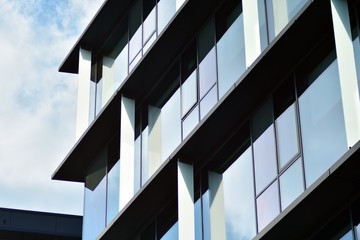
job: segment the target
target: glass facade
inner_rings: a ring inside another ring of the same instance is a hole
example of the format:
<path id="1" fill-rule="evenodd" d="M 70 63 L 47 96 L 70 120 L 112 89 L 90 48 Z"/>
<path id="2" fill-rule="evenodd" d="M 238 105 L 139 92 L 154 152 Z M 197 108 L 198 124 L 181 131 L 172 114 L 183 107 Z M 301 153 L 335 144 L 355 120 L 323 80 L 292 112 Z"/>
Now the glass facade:
<path id="1" fill-rule="evenodd" d="M 214 170 L 222 176 L 223 190 L 223 205 L 226 239 L 251 239 L 288 207 L 348 150 L 338 67 L 335 51 L 319 50 L 321 57 L 305 59 L 289 72 L 269 94 L 258 102 L 247 120 L 247 139 L 245 151 L 242 145 L 240 154 L 231 153 L 231 160 L 224 159 L 224 164 Z M 207 21 L 159 78 L 160 91 L 140 101 L 134 99 L 135 130 L 133 142 L 134 154 L 134 191 L 139 191 L 166 161 L 180 144 L 188 139 L 196 127 L 240 78 L 246 70 L 243 9 L 242 1 L 226 1 Z M 137 64 L 155 40 L 161 33 L 180 7 L 177 0 L 144 1 L 135 2 L 129 13 L 118 43 L 113 51 L 95 60 L 91 90 L 92 107 L 89 119 L 94 119 Z M 94 239 L 120 212 L 120 158 L 118 150 L 121 143 L 116 142 L 100 153 L 85 180 L 84 229 L 84 239 Z M 259 42 L 262 50 L 280 33 L 307 1 L 303 0 L 290 1 L 284 0 L 258 0 L 260 36 Z M 178 239 L 179 227 L 176 204 L 171 204 L 170 208 L 158 214 L 152 223 L 139 235 L 139 239 Z M 195 239 L 211 239 L 211 199 L 207 183 L 201 183 L 195 202 Z M 360 231 L 357 224 L 352 228 L 346 228 L 336 239 L 355 239 L 353 232 Z M 354 51 L 360 53 L 359 39 L 354 37 Z M 210 170 L 199 169 L 207 175 Z"/>

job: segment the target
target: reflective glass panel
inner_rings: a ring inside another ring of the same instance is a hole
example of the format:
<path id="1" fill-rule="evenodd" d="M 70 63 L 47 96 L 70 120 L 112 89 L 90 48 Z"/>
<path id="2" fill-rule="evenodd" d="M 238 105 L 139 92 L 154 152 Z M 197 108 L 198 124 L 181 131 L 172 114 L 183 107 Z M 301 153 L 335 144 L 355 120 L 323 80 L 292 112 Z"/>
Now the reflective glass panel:
<path id="1" fill-rule="evenodd" d="M 360 42 L 359 37 L 357 37 L 353 40 L 354 56 L 355 56 L 356 70 L 358 78 L 358 83 L 359 93 L 360 91 Z"/>
<path id="2" fill-rule="evenodd" d="M 314 78 L 309 79 L 314 81 L 299 98 L 299 102 L 302 138 L 306 181 L 307 186 L 309 186 L 339 159 L 347 149 L 343 112 L 341 98 L 340 94 L 339 77 L 338 69 L 336 60 L 325 59 L 331 63 L 326 67 Z"/>
<path id="3" fill-rule="evenodd" d="M 155 42 L 156 38 L 156 33 L 154 33 L 146 43 L 143 48 L 143 52 L 144 56 L 145 54 L 149 49 L 154 42 Z"/>
<path id="4" fill-rule="evenodd" d="M 276 181 L 271 185 L 256 199 L 257 206 L 258 228 L 259 232 L 275 218 L 280 212 L 279 200 L 278 187 L 277 181 Z"/>
<path id="5" fill-rule="evenodd" d="M 161 125 L 162 157 L 162 162 L 170 156 L 170 155 L 181 142 L 181 131 L 180 98 L 180 89 L 178 89 L 161 109 Z"/>
<path id="6" fill-rule="evenodd" d="M 270 41 L 274 39 L 281 31 L 287 24 L 296 14 L 306 2 L 308 0 L 266 0 L 266 4 L 268 20 L 269 35 Z"/>
<path id="7" fill-rule="evenodd" d="M 108 173 L 108 179 L 107 200 L 107 225 L 110 223 L 119 212 L 120 189 L 120 161 L 117 161 L 117 162 Z"/>
<path id="8" fill-rule="evenodd" d="M 135 193 L 140 189 L 141 185 L 141 163 L 141 136 L 139 136 L 135 139 L 134 146 L 135 151 L 134 158 L 134 193 Z"/>
<path id="9" fill-rule="evenodd" d="M 210 240 L 210 205 L 209 194 L 209 190 L 208 190 L 203 194 L 202 199 L 202 215 L 203 233 L 203 240 Z"/>
<path id="10" fill-rule="evenodd" d="M 95 116 L 95 112 L 96 96 L 96 83 L 94 81 L 90 81 L 90 100 L 89 108 L 90 106 L 89 113 L 89 123 L 90 123 L 94 120 Z"/>
<path id="11" fill-rule="evenodd" d="M 194 105 L 197 101 L 197 84 L 196 71 L 195 69 L 192 73 L 181 86 L 181 97 L 182 113 L 182 117 L 184 117 L 187 113 Z"/>
<path id="12" fill-rule="evenodd" d="M 201 202 L 201 198 L 200 198 L 195 202 L 194 207 L 195 225 L 195 240 L 201 240 L 203 239 L 202 234 L 202 217 Z"/>
<path id="13" fill-rule="evenodd" d="M 255 141 L 253 145 L 254 153 L 255 177 L 256 183 L 256 193 L 258 194 L 277 176 L 276 157 L 276 148 L 275 143 L 274 128 L 271 124 L 260 137 Z"/>
<path id="14" fill-rule="evenodd" d="M 299 148 L 296 119 L 295 110 L 295 105 L 293 104 L 278 117 L 275 122 L 277 137 L 279 165 L 281 168 L 299 152 Z"/>
<path id="15" fill-rule="evenodd" d="M 95 110 L 96 116 L 99 114 L 102 108 L 103 101 L 102 100 L 102 90 L 103 92 L 102 87 L 103 81 L 101 78 L 96 85 L 96 106 Z"/>
<path id="16" fill-rule="evenodd" d="M 219 98 L 221 98 L 238 79 L 245 70 L 245 51 L 244 44 L 243 21 L 243 17 L 241 13 L 240 15 L 233 23 L 218 42 L 217 46 L 218 68 Z"/>
<path id="17" fill-rule="evenodd" d="M 128 45 L 126 45 L 120 53 L 115 60 L 114 67 L 114 75 L 116 88 L 118 88 L 122 83 L 124 81 L 128 74 Z"/>
<path id="18" fill-rule="evenodd" d="M 132 63 L 133 60 L 138 54 L 141 50 L 142 46 L 142 26 L 140 26 L 132 37 L 130 41 L 129 42 L 129 63 Z"/>
<path id="19" fill-rule="evenodd" d="M 215 85 L 208 93 L 200 102 L 200 117 L 201 119 L 205 117 L 205 116 L 212 108 L 217 102 L 217 85 Z"/>
<path id="20" fill-rule="evenodd" d="M 183 139 L 185 139 L 190 132 L 194 129 L 199 122 L 199 108 L 197 105 L 186 117 L 183 121 Z"/>
<path id="21" fill-rule="evenodd" d="M 160 0 L 158 3 L 158 31 L 159 33 L 162 32 L 162 31 L 169 22 L 176 12 L 176 0 Z"/>
<path id="22" fill-rule="evenodd" d="M 156 9 L 155 6 L 146 18 L 143 24 L 143 28 L 144 34 L 143 39 L 143 43 L 144 45 L 153 34 L 156 30 Z"/>
<path id="23" fill-rule="evenodd" d="M 178 238 L 178 222 L 176 222 L 160 239 L 161 240 L 177 240 Z"/>
<path id="24" fill-rule="evenodd" d="M 282 210 L 283 210 L 299 196 L 304 190 L 304 185 L 301 159 L 297 159 L 280 177 L 280 186 L 281 202 Z"/>
<path id="25" fill-rule="evenodd" d="M 259 20 L 260 38 L 261 49 L 262 51 L 267 47 L 268 43 L 267 23 L 266 19 L 265 2 L 264 0 L 263 0 L 257 0 L 258 2 L 258 9 L 259 13 L 258 16 Z"/>
<path id="26" fill-rule="evenodd" d="M 251 148 L 249 148 L 223 173 L 224 195 L 226 230 L 226 239 L 230 240 L 245 239 L 252 239 L 256 234 L 255 209 L 254 192 L 252 159 Z"/>
<path id="27" fill-rule="evenodd" d="M 97 160 L 88 172 L 88 173 L 85 179 L 85 197 L 84 206 L 83 229 L 83 240 L 91 240 L 96 239 L 99 234 L 104 230 L 106 222 L 106 168 L 107 156 L 106 151 L 102 151 Z"/>
<path id="28" fill-rule="evenodd" d="M 148 126 L 143 130 L 142 135 L 142 151 L 141 162 L 142 180 L 141 185 L 142 187 L 149 178 L 149 172 L 148 147 Z"/>
<path id="29" fill-rule="evenodd" d="M 199 80 L 200 94 L 200 98 L 202 98 L 211 88 L 215 84 L 217 80 L 216 61 L 216 56 L 215 47 L 211 49 L 211 50 L 205 57 L 199 65 Z"/>

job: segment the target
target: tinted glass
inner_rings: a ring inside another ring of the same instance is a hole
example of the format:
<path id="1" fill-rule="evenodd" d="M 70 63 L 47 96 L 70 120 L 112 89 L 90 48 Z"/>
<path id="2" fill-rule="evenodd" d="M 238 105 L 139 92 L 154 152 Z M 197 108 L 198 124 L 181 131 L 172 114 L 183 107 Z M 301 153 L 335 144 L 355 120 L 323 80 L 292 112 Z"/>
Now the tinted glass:
<path id="1" fill-rule="evenodd" d="M 281 168 L 299 152 L 299 147 L 297 129 L 295 110 L 295 105 L 293 104 L 283 113 L 277 118 L 275 122 L 277 137 L 279 165 Z"/>
<path id="2" fill-rule="evenodd" d="M 162 159 L 163 161 L 170 156 L 170 155 L 181 142 L 181 131 L 180 98 L 180 90 L 177 90 L 174 94 L 162 108 L 161 111 L 161 130 L 162 152 Z"/>
<path id="3" fill-rule="evenodd" d="M 306 180 L 307 186 L 309 186 L 339 159 L 347 149 L 342 103 L 341 101 L 337 61 L 327 57 L 326 61 L 328 65 L 321 63 L 321 69 L 314 70 L 314 75 L 309 76 L 309 81 L 313 82 L 299 98 L 300 118 L 301 122 L 302 138 Z"/>
<path id="4" fill-rule="evenodd" d="M 178 222 L 176 222 L 160 239 L 161 240 L 177 240 L 178 238 Z"/>
<path id="5" fill-rule="evenodd" d="M 243 22 L 242 13 L 234 22 L 228 30 L 224 34 L 217 44 L 218 68 L 219 95 L 220 99 L 238 79 L 245 70 L 245 50 L 244 45 Z"/>
<path id="6" fill-rule="evenodd" d="M 199 65 L 199 80 L 200 94 L 200 98 L 201 98 L 213 87 L 217 80 L 216 61 L 216 56 L 215 47 L 211 49 L 211 50 L 205 57 Z"/>
<path id="7" fill-rule="evenodd" d="M 195 240 L 201 240 L 203 239 L 202 232 L 202 217 L 201 202 L 201 198 L 200 198 L 195 202 L 194 207 L 195 225 Z"/>
<path id="8" fill-rule="evenodd" d="M 120 189 L 120 161 L 117 161 L 117 162 L 108 173 L 107 202 L 107 225 L 110 223 L 119 212 Z"/>
<path id="9" fill-rule="evenodd" d="M 133 36 L 129 42 L 129 63 L 133 63 L 132 62 L 137 55 L 138 55 L 141 50 L 142 46 L 142 27 L 140 26 Z"/>
<path id="10" fill-rule="evenodd" d="M 196 106 L 183 121 L 183 139 L 185 139 L 190 132 L 194 129 L 199 122 L 199 108 L 200 107 Z"/>
<path id="11" fill-rule="evenodd" d="M 192 73 L 181 86 L 181 97 L 182 113 L 183 118 L 187 113 L 194 105 L 197 101 L 197 85 L 196 70 L 192 72 Z"/>
<path id="12" fill-rule="evenodd" d="M 91 240 L 96 239 L 99 234 L 104 230 L 106 222 L 106 168 L 107 156 L 106 151 L 102 151 L 97 160 L 88 172 L 88 173 L 85 179 L 85 197 L 84 206 L 83 229 L 83 239 L 87 240 Z"/>
<path id="13" fill-rule="evenodd" d="M 301 159 L 299 159 L 291 165 L 280 177 L 280 187 L 281 201 L 282 211 L 299 196 L 304 190 L 304 183 L 302 171 L 302 166 Z"/>
<path id="14" fill-rule="evenodd" d="M 174 15 L 176 11 L 176 0 L 160 0 L 158 3 L 158 31 L 159 33 L 162 32 L 162 31 L 169 22 L 170 20 Z"/>
<path id="15" fill-rule="evenodd" d="M 119 87 L 123 81 L 124 81 L 128 74 L 128 45 L 126 45 L 120 53 L 115 60 L 114 65 L 114 73 L 115 83 L 117 87 Z"/>
<path id="16" fill-rule="evenodd" d="M 274 39 L 281 31 L 287 24 L 296 14 L 307 1 L 308 0 L 266 0 L 266 4 L 268 20 L 269 35 L 270 41 Z"/>
<path id="17" fill-rule="evenodd" d="M 146 18 L 143 24 L 143 30 L 144 34 L 143 39 L 143 44 L 145 44 L 153 34 L 156 30 L 156 9 L 155 6 Z"/>
<path id="18" fill-rule="evenodd" d="M 205 116 L 212 108 L 217 102 L 217 85 L 215 85 L 200 102 L 200 117 L 201 119 L 205 117 Z"/>
<path id="19" fill-rule="evenodd" d="M 277 175 L 275 143 L 274 128 L 271 124 L 260 137 L 255 141 L 253 145 L 254 153 L 255 176 L 256 184 L 256 193 L 259 194 Z"/>
<path id="20" fill-rule="evenodd" d="M 280 212 L 279 200 L 278 185 L 276 180 L 272 185 L 271 185 L 258 197 L 256 201 L 257 205 L 258 227 L 259 232 L 277 216 Z"/>
<path id="21" fill-rule="evenodd" d="M 226 236 L 228 240 L 247 239 L 252 239 L 256 234 L 255 209 L 254 192 L 252 159 L 251 148 L 249 148 L 223 173 L 224 195 L 226 230 Z"/>

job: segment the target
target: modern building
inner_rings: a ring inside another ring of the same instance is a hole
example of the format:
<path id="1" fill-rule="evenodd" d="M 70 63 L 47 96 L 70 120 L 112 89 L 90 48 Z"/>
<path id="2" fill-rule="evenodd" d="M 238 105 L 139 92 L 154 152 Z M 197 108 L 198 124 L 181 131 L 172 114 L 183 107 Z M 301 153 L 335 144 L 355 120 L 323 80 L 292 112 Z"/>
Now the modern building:
<path id="1" fill-rule="evenodd" d="M 31 211 L 4 208 L 0 208 L 0 240 L 80 240 L 82 235 L 82 217 L 80 216 Z"/>
<path id="2" fill-rule="evenodd" d="M 77 129 L 78 141 L 53 175 L 54 179 L 85 183 L 83 239 L 156 239 L 169 240 L 214 239 L 360 239 L 360 110 L 358 77 L 360 70 L 360 0 L 106 0 L 103 5 L 60 66 L 60 72 L 77 73 L 79 79 Z"/>

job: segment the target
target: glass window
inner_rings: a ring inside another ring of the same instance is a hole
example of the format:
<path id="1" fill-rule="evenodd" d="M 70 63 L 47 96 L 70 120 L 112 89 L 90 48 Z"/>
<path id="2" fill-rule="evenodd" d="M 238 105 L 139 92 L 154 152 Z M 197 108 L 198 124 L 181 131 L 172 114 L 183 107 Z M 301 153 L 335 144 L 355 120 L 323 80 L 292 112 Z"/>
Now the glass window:
<path id="1" fill-rule="evenodd" d="M 275 149 L 276 149 L 275 143 L 274 128 L 271 124 L 265 131 L 253 144 L 254 152 L 255 175 L 256 183 L 256 193 L 258 194 L 277 176 L 276 159 L 276 153 Z"/>
<path id="2" fill-rule="evenodd" d="M 195 202 L 194 206 L 195 226 L 195 240 L 201 240 L 203 239 L 202 228 L 202 217 L 201 202 L 201 198 L 200 198 Z"/>
<path id="3" fill-rule="evenodd" d="M 268 34 L 267 30 L 266 13 L 265 0 L 257 0 L 258 2 L 258 8 L 259 14 L 258 12 L 259 23 L 260 37 L 261 51 L 262 51 L 267 47 L 268 43 Z"/>
<path id="4" fill-rule="evenodd" d="M 116 58 L 114 64 L 114 73 L 115 83 L 116 87 L 119 87 L 126 78 L 128 74 L 128 45 L 126 44 L 125 46 Z"/>
<path id="5" fill-rule="evenodd" d="M 218 70 L 219 94 L 220 99 L 238 79 L 245 70 L 245 54 L 244 39 L 243 20 L 241 2 L 230 11 L 225 19 L 219 19 L 217 25 L 217 34 L 220 39 L 217 44 Z"/>
<path id="6" fill-rule="evenodd" d="M 188 135 L 196 126 L 199 122 L 199 108 L 197 105 L 186 117 L 183 121 L 183 139 L 185 139 Z"/>
<path id="7" fill-rule="evenodd" d="M 161 129 L 162 153 L 162 162 L 170 156 L 170 155 L 181 142 L 181 131 L 180 98 L 180 90 L 178 89 L 165 105 L 161 108 L 161 125 L 162 125 Z"/>
<path id="8" fill-rule="evenodd" d="M 275 122 L 277 137 L 279 165 L 281 168 L 285 166 L 285 164 L 293 158 L 299 151 L 299 147 L 297 129 L 295 110 L 295 104 L 292 104 L 288 109 L 277 118 Z"/>
<path id="9" fill-rule="evenodd" d="M 191 108 L 196 104 L 197 100 L 197 83 L 196 70 L 194 70 L 192 74 L 188 77 L 181 87 L 181 97 L 182 113 L 182 117 L 184 117 Z"/>
<path id="10" fill-rule="evenodd" d="M 205 57 L 199 65 L 199 80 L 200 94 L 200 98 L 201 98 L 215 85 L 217 80 L 216 61 L 216 56 L 215 47 L 210 50 L 210 51 Z"/>
<path id="11" fill-rule="evenodd" d="M 205 116 L 212 108 L 217 102 L 217 86 L 215 85 L 208 93 L 200 102 L 200 117 L 201 119 L 205 117 Z"/>
<path id="12" fill-rule="evenodd" d="M 176 12 L 176 0 L 160 0 L 158 3 L 158 31 L 159 33 L 162 32 L 165 27 L 169 22 Z"/>
<path id="13" fill-rule="evenodd" d="M 102 108 L 103 104 L 102 98 L 103 92 L 102 87 L 103 83 L 103 79 L 102 78 L 97 82 L 96 87 L 96 107 L 95 111 L 97 116 L 100 112 Z"/>
<path id="14" fill-rule="evenodd" d="M 141 54 L 140 52 L 142 48 L 142 27 L 140 26 L 133 36 L 129 42 L 129 63 L 131 64 L 134 60 L 136 58 L 140 55 L 141 58 Z M 137 63 L 139 60 L 138 58 Z"/>
<path id="15" fill-rule="evenodd" d="M 107 225 L 110 223 L 119 212 L 120 189 L 120 161 L 117 161 L 117 162 L 110 170 L 108 174 L 108 178 L 107 201 L 107 222 L 106 220 Z"/>
<path id="16" fill-rule="evenodd" d="M 154 0 L 146 0 L 148 1 L 143 1 L 143 20 L 144 18 L 143 25 L 143 45 L 145 45 L 145 44 L 149 39 L 156 31 L 156 1 Z"/>
<path id="17" fill-rule="evenodd" d="M 161 240 L 177 240 L 178 238 L 178 222 L 176 222 L 160 239 Z"/>
<path id="18" fill-rule="evenodd" d="M 249 148 L 223 173 L 224 195 L 226 230 L 226 239 L 230 240 L 243 239 L 252 239 L 256 234 L 256 229 L 254 192 L 252 159 L 251 148 Z"/>
<path id="19" fill-rule="evenodd" d="M 297 159 L 280 177 L 280 186 L 281 202 L 282 210 L 283 210 L 293 202 L 304 190 L 304 181 L 302 171 L 302 163 L 301 159 Z"/>
<path id="20" fill-rule="evenodd" d="M 104 149 L 97 158 L 97 160 L 88 172 L 85 181 L 85 196 L 84 207 L 83 230 L 83 239 L 87 240 L 91 240 L 96 239 L 99 234 L 104 230 L 106 222 L 106 175 L 107 153 Z"/>
<path id="21" fill-rule="evenodd" d="M 95 114 L 96 106 L 95 108 L 96 100 L 96 83 L 94 81 L 90 81 L 90 94 L 89 115 L 89 123 L 91 123 L 95 118 Z"/>
<path id="22" fill-rule="evenodd" d="M 269 38 L 271 42 L 281 31 L 287 24 L 305 4 L 308 0 L 266 0 L 266 5 L 268 20 Z"/>
<path id="23" fill-rule="evenodd" d="M 337 62 L 334 55 L 330 54 L 306 79 L 304 84 L 309 86 L 299 98 L 299 104 L 301 125 L 303 149 L 303 155 L 305 167 L 306 185 L 310 186 L 314 181 L 337 161 L 347 149 L 345 128 L 339 82 L 339 76 Z"/>
<path id="24" fill-rule="evenodd" d="M 258 228 L 259 232 L 275 218 L 280 212 L 279 200 L 278 185 L 276 180 L 272 185 L 271 185 L 256 199 L 257 206 Z"/>

